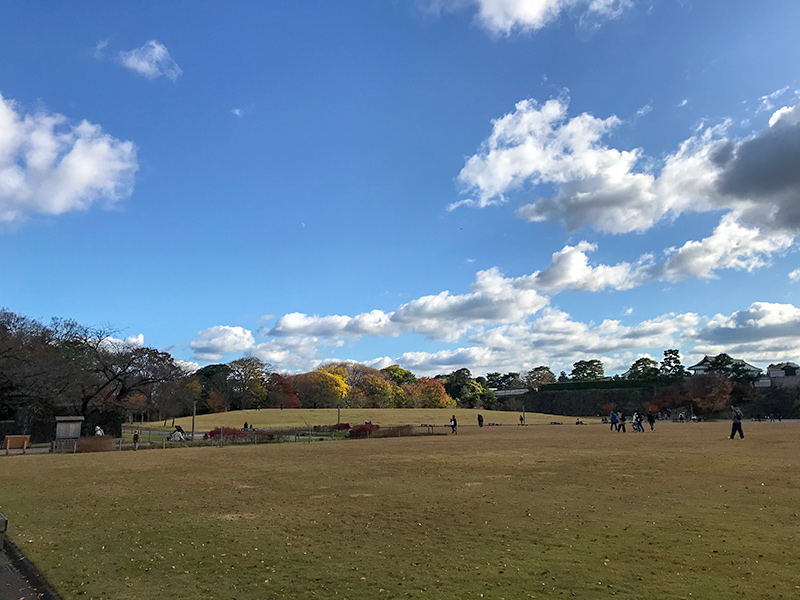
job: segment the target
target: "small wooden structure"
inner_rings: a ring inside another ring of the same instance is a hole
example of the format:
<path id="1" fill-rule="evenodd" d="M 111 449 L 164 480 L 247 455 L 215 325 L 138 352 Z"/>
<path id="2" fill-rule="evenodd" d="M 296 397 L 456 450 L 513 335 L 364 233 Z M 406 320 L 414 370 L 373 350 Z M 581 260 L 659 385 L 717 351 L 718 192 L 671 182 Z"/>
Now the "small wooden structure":
<path id="1" fill-rule="evenodd" d="M 56 424 L 56 439 L 53 441 L 51 451 L 58 452 L 70 451 L 75 452 L 78 440 L 81 435 L 81 431 L 84 420 L 83 416 L 55 416 Z"/>

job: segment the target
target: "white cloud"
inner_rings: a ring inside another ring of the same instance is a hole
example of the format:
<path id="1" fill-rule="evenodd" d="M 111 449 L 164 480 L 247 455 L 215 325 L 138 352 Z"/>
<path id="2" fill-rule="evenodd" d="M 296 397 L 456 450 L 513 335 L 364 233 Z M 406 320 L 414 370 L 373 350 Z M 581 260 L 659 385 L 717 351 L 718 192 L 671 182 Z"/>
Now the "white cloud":
<path id="1" fill-rule="evenodd" d="M 695 333 L 694 337 L 697 344 L 696 348 L 706 354 L 723 352 L 750 361 L 777 362 L 789 360 L 797 360 L 800 355 L 800 309 L 793 305 L 763 302 L 755 302 L 746 309 L 727 315 L 718 314 L 708 320 L 707 324 Z"/>
<path id="2" fill-rule="evenodd" d="M 135 336 L 130 336 L 126 338 L 125 343 L 131 346 L 139 348 L 144 348 L 144 335 L 141 333 Z"/>
<path id="3" fill-rule="evenodd" d="M 193 362 L 180 360 L 175 360 L 175 362 L 180 369 L 187 375 L 190 375 L 198 370 L 199 370 L 200 366 L 197 362 Z"/>
<path id="4" fill-rule="evenodd" d="M 789 273 L 789 279 L 794 282 L 800 281 L 800 269 L 796 269 Z"/>
<path id="5" fill-rule="evenodd" d="M 133 189 L 134 175 L 138 168 L 135 145 L 131 142 L 119 140 L 103 132 L 102 128 L 85 120 L 72 126 L 63 115 L 41 111 L 34 114 L 23 114 L 12 100 L 5 100 L 0 94 L 0 223 L 18 223 L 33 215 L 57 215 L 76 210 L 85 210 L 101 202 L 111 204 L 130 195 Z"/>
<path id="6" fill-rule="evenodd" d="M 767 263 L 770 255 L 787 250 L 800 228 L 800 106 L 784 107 L 773 113 L 769 127 L 738 141 L 727 137 L 730 121 L 710 127 L 704 123 L 674 151 L 660 161 L 644 160 L 642 149 L 622 150 L 608 146 L 603 139 L 621 122 L 614 116 L 603 119 L 584 114 L 568 119 L 566 98 L 558 98 L 541 105 L 530 99 L 517 104 L 514 111 L 494 121 L 491 134 L 476 155 L 468 158 L 458 178 L 463 194 L 470 197 L 449 206 L 450 210 L 462 205 L 483 207 L 508 201 L 509 195 L 535 195 L 540 186 L 556 194 L 540 198 L 517 209 L 516 216 L 532 221 L 557 220 L 571 232 L 587 227 L 609 233 L 645 232 L 661 221 L 692 212 L 722 211 L 723 215 L 714 235 L 701 241 L 689 241 L 671 257 L 663 268 L 649 271 L 650 276 L 675 280 L 693 276 L 712 277 L 718 268 L 754 269 Z M 637 273 L 645 281 L 647 256 L 642 258 Z M 573 260 L 584 260 L 573 250 Z M 653 165 L 660 163 L 660 171 L 654 172 Z M 726 247 L 725 236 L 733 240 Z"/>
<path id="7" fill-rule="evenodd" d="M 684 107 L 688 104 L 689 100 L 687 99 L 683 99 L 678 103 L 677 107 Z"/>
<path id="8" fill-rule="evenodd" d="M 395 336 L 405 332 L 417 333 L 436 340 L 454 341 L 471 328 L 485 323 L 511 322 L 523 319 L 539 310 L 547 304 L 548 300 L 537 292 L 523 279 L 512 279 L 504 277 L 496 268 L 478 272 L 470 294 L 452 295 L 447 290 L 435 295 L 424 296 L 402 305 L 392 313 L 375 310 L 352 317 L 340 315 L 322 316 L 291 313 L 279 318 L 268 335 L 278 336 L 306 335 L 330 338 L 343 336 L 356 337 L 365 336 Z"/>
<path id="9" fill-rule="evenodd" d="M 536 31 L 558 19 L 561 14 L 566 13 L 575 17 L 581 26 L 592 28 L 596 27 L 604 21 L 619 16 L 624 10 L 633 5 L 633 0 L 430 0 L 430 6 L 435 10 L 447 10 L 451 11 L 474 7 L 477 9 L 477 20 L 485 28 L 494 34 L 509 35 L 515 32 Z"/>
<path id="10" fill-rule="evenodd" d="M 477 374 L 493 371 L 524 371 L 545 363 L 557 370 L 570 370 L 573 362 L 594 358 L 602 358 L 607 371 L 626 369 L 641 352 L 641 348 L 666 348 L 679 346 L 686 335 L 692 335 L 700 318 L 694 314 L 669 314 L 631 326 L 624 326 L 614 320 L 607 320 L 597 325 L 575 321 L 565 312 L 548 307 L 533 322 L 505 325 L 487 330 L 471 337 L 472 346 L 436 352 L 407 352 L 395 361 L 418 374 L 432 374 L 446 372 L 465 367 Z"/>
<path id="11" fill-rule="evenodd" d="M 198 360 L 205 361 L 221 361 L 223 354 L 241 352 L 249 349 L 254 346 L 255 340 L 250 330 L 236 326 L 215 326 L 197 333 L 197 339 L 189 344 Z"/>
<path id="12" fill-rule="evenodd" d="M 756 228 L 750 228 L 740 225 L 731 214 L 724 216 L 711 236 L 700 241 L 689 241 L 674 252 L 660 269 L 660 276 L 670 281 L 677 281 L 693 277 L 708 278 L 716 277 L 716 271 L 720 269 L 737 269 L 750 271 L 763 266 L 774 253 L 789 250 L 795 237 L 791 234 L 772 232 L 763 232 Z"/>
<path id="13" fill-rule="evenodd" d="M 514 111 L 494 121 L 492 135 L 483 143 L 480 153 L 468 158 L 458 178 L 463 193 L 472 197 L 449 207 L 465 204 L 482 207 L 505 202 L 507 194 L 546 184 L 557 187 L 557 196 L 539 199 L 517 210 L 517 216 L 531 221 L 560 220 L 571 233 L 586 226 L 612 233 L 643 232 L 666 217 L 674 217 L 686 211 L 708 209 L 713 195 L 709 191 L 714 175 L 707 166 L 714 136 L 719 129 L 706 129 L 683 144 L 677 153 L 667 158 L 659 178 L 646 170 L 634 171 L 642 156 L 641 149 L 619 150 L 605 145 L 601 140 L 621 123 L 616 116 L 600 119 L 585 113 L 571 119 L 567 118 L 567 99 L 550 99 L 543 106 L 532 100 L 518 102 Z"/>
<path id="14" fill-rule="evenodd" d="M 119 52 L 118 61 L 125 67 L 149 79 L 153 79 L 163 76 L 173 81 L 177 80 L 183 73 L 164 45 L 155 40 L 150 40 L 138 48 L 128 51 Z"/>
<path id="15" fill-rule="evenodd" d="M 241 118 L 243 115 L 244 114 L 242 109 L 240 108 L 233 108 L 230 112 L 236 116 Z"/>
<path id="16" fill-rule="evenodd" d="M 774 108 L 777 100 L 783 96 L 790 90 L 790 86 L 785 86 L 769 94 L 759 97 L 760 102 L 758 112 L 770 111 Z"/>
<path id="17" fill-rule="evenodd" d="M 536 272 L 525 278 L 534 289 L 551 293 L 557 293 L 566 289 L 597 292 L 607 288 L 619 290 L 629 289 L 640 285 L 649 278 L 652 270 L 652 257 L 644 256 L 635 264 L 624 262 L 613 266 L 605 265 L 590 266 L 587 253 L 596 250 L 596 245 L 583 241 L 574 246 L 566 245 L 563 249 L 553 254 L 551 263 L 545 270 Z"/>
<path id="18" fill-rule="evenodd" d="M 97 42 L 94 51 L 94 56 L 99 60 L 104 58 L 104 50 L 109 44 L 108 40 L 101 40 Z"/>
<path id="19" fill-rule="evenodd" d="M 117 352 L 144 347 L 144 335 L 141 333 L 135 336 L 129 336 L 124 340 L 110 336 L 104 338 L 100 340 L 101 346 L 110 351 Z"/>

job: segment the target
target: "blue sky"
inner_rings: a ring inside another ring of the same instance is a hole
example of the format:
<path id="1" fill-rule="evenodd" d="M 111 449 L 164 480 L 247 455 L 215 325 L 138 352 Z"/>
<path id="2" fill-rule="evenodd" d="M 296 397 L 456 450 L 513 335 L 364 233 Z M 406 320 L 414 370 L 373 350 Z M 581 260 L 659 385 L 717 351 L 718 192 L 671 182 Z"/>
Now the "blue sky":
<path id="1" fill-rule="evenodd" d="M 467 367 L 474 373 L 524 371 L 543 364 L 569 372 L 574 361 L 601 358 L 608 373 L 622 372 L 640 355 L 660 359 L 665 348 L 680 348 L 685 363 L 723 351 L 758 365 L 800 358 L 800 275 L 796 243 L 800 228 L 800 46 L 796 42 L 800 5 L 793 1 L 711 3 L 692 0 L 356 0 L 295 2 L 3 3 L 0 18 L 0 307 L 43 320 L 58 316 L 116 329 L 122 339 L 170 351 L 177 359 L 202 365 L 253 354 L 288 372 L 307 370 L 329 360 L 357 360 L 380 368 L 396 362 L 422 376 Z"/>

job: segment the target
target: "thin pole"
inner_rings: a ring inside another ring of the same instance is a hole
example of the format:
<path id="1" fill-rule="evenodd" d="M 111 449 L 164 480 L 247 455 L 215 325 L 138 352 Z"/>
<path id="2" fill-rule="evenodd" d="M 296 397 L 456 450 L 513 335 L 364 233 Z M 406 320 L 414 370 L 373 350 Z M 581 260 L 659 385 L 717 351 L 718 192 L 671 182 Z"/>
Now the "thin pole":
<path id="1" fill-rule="evenodd" d="M 195 426 L 196 408 L 197 402 L 196 399 L 193 403 L 192 425 L 192 440 L 194 440 L 195 436 Z"/>

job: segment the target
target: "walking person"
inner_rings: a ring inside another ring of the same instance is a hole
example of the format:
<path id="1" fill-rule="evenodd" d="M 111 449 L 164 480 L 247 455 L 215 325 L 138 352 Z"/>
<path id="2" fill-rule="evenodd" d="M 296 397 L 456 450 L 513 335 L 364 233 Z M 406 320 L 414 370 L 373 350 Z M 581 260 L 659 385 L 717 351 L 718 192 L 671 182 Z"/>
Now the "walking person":
<path id="1" fill-rule="evenodd" d="M 740 436 L 740 440 L 744 438 L 741 420 L 742 422 L 743 416 L 741 411 L 738 407 L 731 405 L 732 413 L 732 427 L 730 437 L 730 439 L 734 439 L 736 432 L 738 432 Z"/>
<path id="2" fill-rule="evenodd" d="M 455 414 L 451 417 L 450 424 L 452 432 L 452 433 L 457 434 L 457 422 Z"/>
<path id="3" fill-rule="evenodd" d="M 133 435 L 133 439 L 134 451 L 138 450 L 139 442 L 139 430 L 135 430 L 134 434 Z"/>
<path id="4" fill-rule="evenodd" d="M 482 415 L 480 414 L 478 414 L 477 419 L 479 427 L 481 427 L 482 428 L 484 423 L 484 419 Z"/>
<path id="5" fill-rule="evenodd" d="M 652 412 L 648 412 L 647 420 L 650 426 L 651 431 L 655 430 L 654 429 L 655 417 Z"/>
<path id="6" fill-rule="evenodd" d="M 610 416 L 610 421 L 611 425 L 610 430 L 615 432 L 618 428 L 618 420 L 617 413 L 613 411 L 611 411 Z"/>
<path id="7" fill-rule="evenodd" d="M 633 432 L 639 432 L 640 422 L 640 417 L 638 411 L 635 411 L 633 414 L 631 419 Z"/>
<path id="8" fill-rule="evenodd" d="M 626 418 L 623 412 L 619 412 L 619 417 L 617 431 L 620 432 L 620 431 L 624 433 L 626 432 Z"/>

